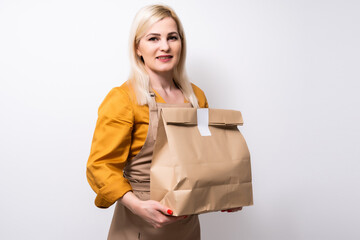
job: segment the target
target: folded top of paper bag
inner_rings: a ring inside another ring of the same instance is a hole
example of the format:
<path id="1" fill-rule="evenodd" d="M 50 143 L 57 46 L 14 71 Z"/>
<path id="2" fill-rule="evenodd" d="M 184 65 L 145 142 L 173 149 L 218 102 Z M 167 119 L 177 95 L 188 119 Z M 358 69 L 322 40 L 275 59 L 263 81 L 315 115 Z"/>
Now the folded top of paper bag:
<path id="1" fill-rule="evenodd" d="M 193 108 L 163 108 L 162 110 L 163 118 L 166 124 L 172 124 L 197 125 L 197 109 Z M 240 111 L 231 110 L 217 109 L 209 109 L 209 125 L 243 125 L 243 120 L 242 115 Z"/>

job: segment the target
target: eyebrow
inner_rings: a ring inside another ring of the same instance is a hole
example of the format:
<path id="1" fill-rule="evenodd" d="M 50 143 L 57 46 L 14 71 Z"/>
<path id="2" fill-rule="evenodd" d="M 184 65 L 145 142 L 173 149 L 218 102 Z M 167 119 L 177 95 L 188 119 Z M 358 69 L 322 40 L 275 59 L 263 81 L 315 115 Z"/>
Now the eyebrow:
<path id="1" fill-rule="evenodd" d="M 149 33 L 149 34 L 144 37 L 147 37 L 151 35 L 160 36 L 162 35 L 158 33 L 157 33 Z M 171 32 L 166 35 L 169 35 L 175 34 L 179 35 L 179 33 L 177 32 Z"/>

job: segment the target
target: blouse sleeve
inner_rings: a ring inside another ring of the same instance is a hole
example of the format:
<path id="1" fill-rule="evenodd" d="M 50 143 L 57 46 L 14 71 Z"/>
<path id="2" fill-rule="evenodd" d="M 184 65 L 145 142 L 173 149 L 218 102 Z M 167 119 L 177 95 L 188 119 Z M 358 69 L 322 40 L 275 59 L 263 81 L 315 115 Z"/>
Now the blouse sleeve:
<path id="1" fill-rule="evenodd" d="M 200 88 L 195 85 L 196 84 L 191 83 L 194 93 L 196 96 L 198 100 L 199 107 L 202 108 L 207 108 L 209 107 L 207 99 L 204 93 Z"/>
<path id="2" fill-rule="evenodd" d="M 87 179 L 90 185 L 97 195 L 95 201 L 96 206 L 102 208 L 106 208 L 110 206 L 127 192 L 132 190 L 130 184 L 123 176 L 123 170 L 127 160 L 130 149 L 131 141 L 131 137 L 134 121 L 134 115 L 131 101 L 126 92 L 119 88 L 114 88 L 108 94 L 99 108 L 98 113 L 98 118 L 93 137 L 90 154 L 87 165 Z"/>
<path id="3" fill-rule="evenodd" d="M 206 96 L 204 94 L 205 99 L 204 108 L 209 108 L 208 102 Z"/>

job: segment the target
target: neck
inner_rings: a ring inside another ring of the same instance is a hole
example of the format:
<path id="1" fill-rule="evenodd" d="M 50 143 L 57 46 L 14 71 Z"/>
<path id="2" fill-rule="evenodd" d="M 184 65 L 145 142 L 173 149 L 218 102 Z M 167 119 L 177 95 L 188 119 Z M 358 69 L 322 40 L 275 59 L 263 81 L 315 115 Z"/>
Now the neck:
<path id="1" fill-rule="evenodd" d="M 157 90 L 170 91 L 176 88 L 176 87 L 173 80 L 173 74 L 168 72 L 164 73 L 155 73 L 151 71 L 148 72 L 150 80 L 150 85 L 153 89 Z"/>

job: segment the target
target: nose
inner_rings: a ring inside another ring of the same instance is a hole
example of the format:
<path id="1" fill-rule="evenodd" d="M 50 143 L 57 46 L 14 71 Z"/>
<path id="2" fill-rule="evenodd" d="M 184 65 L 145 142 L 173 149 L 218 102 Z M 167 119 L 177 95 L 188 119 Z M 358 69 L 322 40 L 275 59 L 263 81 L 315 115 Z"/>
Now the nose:
<path id="1" fill-rule="evenodd" d="M 168 52 L 170 50 L 170 46 L 167 40 L 166 38 L 166 40 L 162 40 L 160 44 L 160 49 L 161 51 Z"/>

